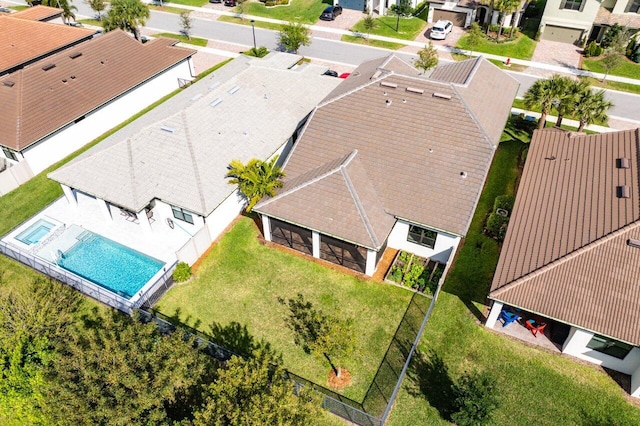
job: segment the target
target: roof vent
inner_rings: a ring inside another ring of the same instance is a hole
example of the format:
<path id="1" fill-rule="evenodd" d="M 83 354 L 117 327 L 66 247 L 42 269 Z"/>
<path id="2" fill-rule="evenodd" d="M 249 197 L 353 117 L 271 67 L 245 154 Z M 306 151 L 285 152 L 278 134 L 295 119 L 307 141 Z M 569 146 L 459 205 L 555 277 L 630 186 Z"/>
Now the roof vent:
<path id="1" fill-rule="evenodd" d="M 56 67 L 56 65 L 54 64 L 48 64 L 42 67 L 43 72 L 44 71 L 47 71 Z"/>
<path id="2" fill-rule="evenodd" d="M 240 87 L 239 86 L 235 86 L 231 88 L 228 92 L 229 94 L 233 94 L 240 90 Z"/>
<path id="3" fill-rule="evenodd" d="M 394 89 L 397 88 L 398 84 L 389 82 L 383 81 L 379 83 L 381 84 L 380 85 L 385 87 L 394 88 Z"/>
<path id="4" fill-rule="evenodd" d="M 461 178 L 466 179 L 467 177 L 467 172 L 464 171 L 460 172 L 460 174 Z"/>
<path id="5" fill-rule="evenodd" d="M 617 186 L 617 194 L 618 198 L 630 198 L 631 194 L 630 191 L 630 187 L 625 185 L 626 186 Z"/>
<path id="6" fill-rule="evenodd" d="M 376 70 L 372 76 L 371 78 L 374 79 L 378 78 L 382 73 L 382 71 L 380 70 Z"/>
<path id="7" fill-rule="evenodd" d="M 422 89 L 410 87 L 407 87 L 406 90 L 408 92 L 419 94 L 423 94 L 424 92 L 424 90 Z"/>
<path id="8" fill-rule="evenodd" d="M 70 77 L 71 79 L 75 79 L 77 77 L 75 75 L 71 75 Z"/>
<path id="9" fill-rule="evenodd" d="M 69 58 L 74 59 L 78 58 L 78 57 L 82 56 L 82 53 L 80 52 L 76 52 L 71 54 L 70 53 Z"/>
<path id="10" fill-rule="evenodd" d="M 5 81 L 1 84 L 3 84 L 3 86 L 8 87 L 13 87 L 15 83 L 11 81 Z"/>
<path id="11" fill-rule="evenodd" d="M 67 79 L 62 79 L 62 83 L 66 83 L 67 81 Z"/>
<path id="12" fill-rule="evenodd" d="M 434 92 L 432 96 L 438 98 L 449 100 L 451 99 L 451 95 L 444 94 L 442 93 Z"/>
<path id="13" fill-rule="evenodd" d="M 176 129 L 173 127 L 165 125 L 164 125 L 159 128 L 163 131 L 170 133 L 175 133 Z"/>
<path id="14" fill-rule="evenodd" d="M 220 98 L 218 98 L 216 99 L 212 102 L 209 104 L 212 108 L 217 106 L 218 105 L 222 102 L 222 99 Z"/>
<path id="15" fill-rule="evenodd" d="M 385 102 L 387 106 L 390 106 L 392 103 L 393 102 L 389 99 L 388 98 Z"/>
<path id="16" fill-rule="evenodd" d="M 632 247 L 636 248 L 640 248 L 640 240 L 631 238 L 627 240 L 627 244 Z"/>
<path id="17" fill-rule="evenodd" d="M 629 169 L 630 167 L 630 162 L 629 158 L 618 158 L 616 162 L 617 164 L 617 168 L 622 169 Z"/>

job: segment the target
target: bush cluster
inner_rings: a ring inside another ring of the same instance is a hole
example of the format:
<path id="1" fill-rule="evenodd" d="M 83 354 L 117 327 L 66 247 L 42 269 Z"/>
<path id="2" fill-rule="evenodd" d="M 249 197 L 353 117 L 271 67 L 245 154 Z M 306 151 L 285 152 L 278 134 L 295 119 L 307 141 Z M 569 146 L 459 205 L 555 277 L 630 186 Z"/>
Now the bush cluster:
<path id="1" fill-rule="evenodd" d="M 591 41 L 586 47 L 584 50 L 584 56 L 587 57 L 595 57 L 599 56 L 603 53 L 604 49 L 594 41 Z"/>
<path id="2" fill-rule="evenodd" d="M 508 211 L 510 215 L 513 208 L 515 201 L 515 197 L 512 195 L 502 195 L 495 198 L 494 204 L 494 213 L 498 209 L 502 209 Z"/>
<path id="3" fill-rule="evenodd" d="M 487 221 L 485 229 L 488 235 L 499 241 L 503 241 L 506 234 L 509 218 L 498 214 L 494 212 L 489 217 Z"/>
<path id="4" fill-rule="evenodd" d="M 175 282 L 182 282 L 187 281 L 191 277 L 192 273 L 191 267 L 187 263 L 183 262 L 179 262 L 176 267 L 173 273 L 172 277 Z"/>

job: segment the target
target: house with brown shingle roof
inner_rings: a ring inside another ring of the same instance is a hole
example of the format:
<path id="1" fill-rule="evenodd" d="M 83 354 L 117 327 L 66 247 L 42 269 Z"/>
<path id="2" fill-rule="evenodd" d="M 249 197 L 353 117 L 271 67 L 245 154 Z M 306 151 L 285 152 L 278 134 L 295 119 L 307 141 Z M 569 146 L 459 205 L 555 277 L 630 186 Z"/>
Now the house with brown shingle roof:
<path id="1" fill-rule="evenodd" d="M 521 324 L 547 324 L 543 333 L 565 353 L 632 376 L 632 395 L 640 397 L 640 193 L 638 168 L 640 164 L 640 129 L 592 135 L 545 128 L 534 133 L 508 229 L 489 296 L 493 303 L 486 325 L 492 329 L 505 311 L 521 317 Z M 522 327 L 518 322 L 508 327 Z"/>
<path id="2" fill-rule="evenodd" d="M 99 37 L 64 50 L 14 72 L 0 76 L 0 144 L 2 156 L 14 172 L 19 171 L 19 176 L 29 178 L 78 149 L 162 97 L 184 85 L 195 77 L 191 59 L 195 51 L 175 46 L 176 40 L 156 39 L 142 45 L 119 29 Z M 0 180 L 0 195 L 4 191 Z"/>
<path id="3" fill-rule="evenodd" d="M 37 5 L 16 12 L 11 14 L 11 17 L 27 20 L 45 22 L 50 22 L 54 21 L 61 24 L 63 23 L 62 18 L 63 9 L 41 5 Z"/>
<path id="4" fill-rule="evenodd" d="M 439 67 L 427 78 L 394 55 L 364 63 L 316 107 L 284 165 L 286 176 L 283 187 L 274 197 L 262 200 L 253 210 L 261 214 L 265 238 L 311 255 L 372 276 L 386 247 L 404 250 L 445 263 L 452 258 L 462 237 L 466 234 L 497 145 L 518 88 L 516 81 L 482 57 Z M 492 99 L 491 108 L 487 108 L 487 99 Z"/>

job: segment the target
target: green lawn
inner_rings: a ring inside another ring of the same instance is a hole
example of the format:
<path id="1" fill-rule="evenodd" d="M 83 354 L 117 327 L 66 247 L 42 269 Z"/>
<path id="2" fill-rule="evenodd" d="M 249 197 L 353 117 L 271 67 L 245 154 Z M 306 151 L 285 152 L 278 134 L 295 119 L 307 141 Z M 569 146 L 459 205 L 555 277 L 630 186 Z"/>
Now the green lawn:
<path id="1" fill-rule="evenodd" d="M 518 174 L 517 161 L 529 137 L 527 133 L 509 124 L 496 155 L 466 239 L 447 278 L 420 345 L 419 355 L 413 361 L 388 424 L 392 426 L 424 424 L 433 425 L 449 425 L 445 414 L 450 407 L 450 399 L 446 398 L 447 388 L 466 371 L 490 371 L 496 382 L 501 406 L 494 413 L 493 425 L 640 425 L 640 407 L 628 402 L 623 390 L 607 375 L 594 366 L 581 364 L 574 359 L 549 353 L 488 331 L 478 324 L 477 316 L 483 315 L 485 299 L 499 255 L 499 244 L 481 233 L 484 220 L 491 209 L 496 196 L 513 192 L 516 178 Z"/>
<path id="2" fill-rule="evenodd" d="M 284 366 L 294 373 L 324 386 L 329 372 L 328 363 L 304 352 L 294 341 L 294 335 L 286 326 L 285 317 L 288 309 L 277 301 L 279 297 L 286 299 L 301 294 L 324 312 L 331 314 L 340 308 L 342 318 L 354 318 L 358 349 L 354 356 L 344 364 L 353 376 L 352 384 L 343 391 L 344 395 L 359 401 L 363 399 L 413 293 L 401 288 L 368 280 L 361 280 L 280 250 L 259 245 L 257 238 L 258 232 L 253 220 L 242 218 L 220 241 L 198 267 L 193 281 L 175 286 L 161 300 L 155 309 L 166 315 L 174 316 L 208 334 L 212 334 L 211 325 L 216 323 L 226 328 L 236 322 L 258 341 L 263 340 L 283 354 Z"/>
<path id="3" fill-rule="evenodd" d="M 613 75 L 637 79 L 640 79 L 640 64 L 635 63 L 624 56 L 619 66 L 609 72 L 609 75 Z M 606 74 L 606 70 L 602 64 L 602 59 L 583 59 L 582 65 L 582 69 L 598 73 Z"/>
<path id="4" fill-rule="evenodd" d="M 172 3 L 184 5 L 197 7 L 201 7 L 207 4 L 209 0 L 170 0 L 170 3 Z"/>
<path id="5" fill-rule="evenodd" d="M 461 37 L 456 46 L 458 48 L 468 50 L 472 50 L 475 52 L 480 52 L 508 57 L 528 60 L 531 59 L 536 46 L 536 42 L 522 33 L 516 41 L 497 43 L 491 39 L 483 39 L 480 44 L 472 49 L 467 43 L 468 36 L 466 35 Z"/>
<path id="6" fill-rule="evenodd" d="M 14 10 L 17 11 L 25 10 L 26 9 L 30 7 L 26 5 L 20 5 L 18 6 L 9 6 L 9 8 Z"/>
<path id="7" fill-rule="evenodd" d="M 394 16 L 384 16 L 375 19 L 377 26 L 375 29 L 371 30 L 371 34 L 382 36 L 402 39 L 407 40 L 413 40 L 423 31 L 426 26 L 426 21 L 417 17 L 405 18 L 400 18 L 399 22 L 398 31 L 396 31 L 396 26 L 397 18 Z M 367 34 L 367 33 L 363 26 L 363 21 L 361 20 L 352 27 L 351 31 Z"/>
<path id="8" fill-rule="evenodd" d="M 402 44 L 390 42 L 372 39 L 368 40 L 365 38 L 355 36 L 347 35 L 343 35 L 340 40 L 353 43 L 366 45 L 388 49 L 393 50 L 398 50 L 406 45 Z"/>
<path id="9" fill-rule="evenodd" d="M 242 6 L 244 14 L 266 17 L 281 20 L 309 24 L 315 23 L 324 9 L 329 5 L 329 0 L 322 1 L 318 0 L 291 0 L 289 5 L 267 7 L 262 3 L 258 1 L 248 1 Z M 233 9 L 237 12 L 237 7 Z"/>
<path id="10" fill-rule="evenodd" d="M 234 16 L 228 16 L 222 15 L 217 18 L 218 21 L 227 22 L 244 25 L 251 25 L 251 24 L 249 19 L 244 19 Z M 254 21 L 254 26 L 258 28 L 262 28 L 271 30 L 280 31 L 284 25 L 269 22 L 259 21 Z M 259 40 L 257 40 L 258 48 L 260 45 Z"/>
<path id="11" fill-rule="evenodd" d="M 599 88 L 623 91 L 631 93 L 640 94 L 640 85 L 636 85 L 627 83 L 612 81 L 607 79 L 603 83 L 601 79 L 597 79 L 590 77 L 580 77 L 581 79 L 585 79 L 593 86 L 599 87 Z"/>
<path id="12" fill-rule="evenodd" d="M 165 33 L 158 33 L 153 35 L 155 37 L 162 37 L 176 39 L 183 43 L 185 43 L 203 47 L 206 47 L 208 40 L 202 38 L 194 37 L 189 38 L 186 36 L 181 34 Z"/>
<path id="13" fill-rule="evenodd" d="M 185 9 L 173 7 L 165 6 L 159 6 L 151 4 L 148 5 L 151 10 L 155 10 L 163 12 L 171 13 L 176 14 L 181 14 Z"/>
<path id="14" fill-rule="evenodd" d="M 541 109 L 538 107 L 531 108 L 527 108 L 524 103 L 524 100 L 520 99 L 515 99 L 513 103 L 513 107 L 529 111 L 537 112 L 541 112 Z M 578 121 L 579 117 L 574 116 L 571 114 L 567 114 L 564 118 Z M 553 106 L 548 114 L 552 116 L 557 116 L 557 110 Z M 603 126 L 608 126 L 608 122 L 597 121 L 592 124 Z M 547 122 L 552 121 L 550 122 L 555 123 L 555 119 L 547 119 Z"/>
<path id="15" fill-rule="evenodd" d="M 76 22 L 79 22 L 86 25 L 97 26 L 101 27 L 103 26 L 103 22 L 96 19 L 82 19 Z"/>

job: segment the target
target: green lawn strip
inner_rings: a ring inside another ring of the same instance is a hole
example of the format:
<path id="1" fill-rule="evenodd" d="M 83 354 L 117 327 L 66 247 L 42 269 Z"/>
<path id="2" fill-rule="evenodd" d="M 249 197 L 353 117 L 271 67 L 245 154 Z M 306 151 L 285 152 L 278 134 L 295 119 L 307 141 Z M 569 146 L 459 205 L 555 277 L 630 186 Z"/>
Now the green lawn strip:
<path id="1" fill-rule="evenodd" d="M 613 81 L 607 79 L 604 83 L 602 80 L 591 77 L 579 77 L 582 79 L 586 79 L 592 86 L 596 86 L 604 89 L 608 89 L 622 91 L 631 93 L 640 94 L 640 85 Z"/>
<path id="2" fill-rule="evenodd" d="M 238 17 L 232 16 L 220 15 L 217 20 L 219 21 L 232 23 L 236 24 L 247 25 L 251 25 L 250 19 L 243 19 Z M 254 26 L 260 28 L 278 31 L 282 29 L 283 25 L 269 22 L 259 21 L 254 21 Z"/>
<path id="3" fill-rule="evenodd" d="M 47 178 L 47 174 L 67 163 L 106 138 L 172 97 L 183 89 L 178 89 L 160 99 L 125 121 L 92 141 L 88 144 L 59 162 L 53 165 L 16 189 L 0 197 L 0 236 L 5 234 L 41 210 L 62 195 L 62 190 L 59 184 Z M 200 74 L 197 78 L 202 78 L 231 60 L 227 60 Z"/>
<path id="4" fill-rule="evenodd" d="M 397 50 L 406 46 L 403 44 L 395 43 L 384 41 L 372 39 L 367 40 L 367 39 L 360 37 L 348 35 L 344 35 L 341 37 L 341 41 L 342 41 L 382 48 L 393 50 Z"/>
<path id="5" fill-rule="evenodd" d="M 246 2 L 242 5 L 243 14 L 266 17 L 281 20 L 308 24 L 312 24 L 316 22 L 322 12 L 329 4 L 319 0 L 291 0 L 289 5 L 283 5 L 279 6 L 267 7 L 262 3 L 258 1 Z M 233 11 L 237 11 L 236 7 Z"/>
<path id="6" fill-rule="evenodd" d="M 640 64 L 635 63 L 624 56 L 619 66 L 609 72 L 609 75 L 613 75 L 631 78 L 640 79 Z M 602 63 L 602 59 L 583 59 L 582 64 L 582 69 L 598 73 L 606 74 L 606 70 Z"/>
<path id="7" fill-rule="evenodd" d="M 376 35 L 407 40 L 414 40 L 426 26 L 426 21 L 416 17 L 406 18 L 399 18 L 399 24 L 398 31 L 396 31 L 396 26 L 397 18 L 394 16 L 384 16 L 375 19 L 377 26 L 375 29 L 371 30 L 371 34 Z M 361 20 L 354 25 L 351 30 L 359 33 L 366 34 L 367 32 L 364 28 L 363 20 Z"/>
<path id="8" fill-rule="evenodd" d="M 493 163 L 469 231 L 446 281 L 422 339 L 418 356 L 413 361 L 388 424 L 392 426 L 422 424 L 449 424 L 444 414 L 452 403 L 441 396 L 466 371 L 489 371 L 495 379 L 501 405 L 495 412 L 491 424 L 500 425 L 505 424 L 528 425 L 640 424 L 640 408 L 627 402 L 625 394 L 614 381 L 595 366 L 581 364 L 575 360 L 546 352 L 484 329 L 470 311 L 483 311 L 485 298 L 492 279 L 499 255 L 499 244 L 481 233 L 485 219 L 491 210 L 496 196 L 513 192 L 518 171 L 517 166 L 518 159 L 529 138 L 528 133 L 512 124 L 523 120 L 511 117 Z M 442 360 L 447 370 L 431 368 L 434 354 Z"/>
<path id="9" fill-rule="evenodd" d="M 103 26 L 103 22 L 96 19 L 82 19 L 78 21 L 76 21 L 85 25 L 97 26 L 101 27 Z"/>
<path id="10" fill-rule="evenodd" d="M 153 37 L 162 37 L 176 39 L 183 43 L 185 43 L 203 47 L 206 47 L 208 40 L 202 38 L 194 37 L 189 38 L 186 36 L 181 34 L 165 33 L 158 33 L 153 35 Z"/>
<path id="11" fill-rule="evenodd" d="M 531 59 L 536 46 L 536 42 L 525 35 L 521 35 L 516 41 L 496 43 L 495 41 L 486 38 L 481 41 L 478 46 L 474 46 L 473 49 L 467 44 L 468 35 L 463 35 L 458 42 L 456 46 L 457 48 L 498 55 L 506 57 L 522 59 L 526 60 Z"/>
<path id="12" fill-rule="evenodd" d="M 31 6 L 24 5 L 20 5 L 18 6 L 9 6 L 8 8 L 13 10 L 18 11 L 24 10 L 30 7 Z"/>
<path id="13" fill-rule="evenodd" d="M 173 7 L 163 6 L 158 6 L 150 4 L 149 3 L 149 8 L 153 10 L 170 13 L 176 14 L 180 14 L 185 11 L 185 9 Z"/>
<path id="14" fill-rule="evenodd" d="M 515 99 L 513 103 L 513 107 L 527 111 L 530 111 L 540 113 L 541 111 L 539 107 L 527 108 L 524 103 L 524 100 L 520 99 Z M 567 119 L 579 121 L 579 117 L 574 116 L 570 114 L 563 117 Z M 597 121 L 592 124 L 603 126 L 608 126 L 608 122 Z M 552 116 L 557 116 L 557 111 L 553 106 L 551 110 L 548 114 Z M 555 124 L 555 120 L 551 120 L 547 119 L 548 123 L 550 121 Z"/>
<path id="15" fill-rule="evenodd" d="M 197 7 L 201 7 L 207 4 L 209 0 L 171 0 L 170 3 L 172 3 L 190 6 Z"/>
<path id="16" fill-rule="evenodd" d="M 294 341 L 294 335 L 286 326 L 285 320 L 287 308 L 278 302 L 279 297 L 286 299 L 294 297 L 299 293 L 327 314 L 334 314 L 338 307 L 342 318 L 354 318 L 357 341 L 357 352 L 343 365 L 352 373 L 352 384 L 342 392 L 345 396 L 359 401 L 363 399 L 413 293 L 400 288 L 347 275 L 279 250 L 263 246 L 258 243 L 256 226 L 249 218 L 242 218 L 214 247 L 198 268 L 192 281 L 173 287 L 160 301 L 156 309 L 167 316 L 175 316 L 177 311 L 179 319 L 211 335 L 211 324 L 216 323 L 226 326 L 236 321 L 258 340 L 268 342 L 272 348 L 283 354 L 284 366 L 292 372 L 321 385 L 326 386 L 329 369 L 328 363 L 304 352 Z"/>
<path id="17" fill-rule="evenodd" d="M 494 64 L 500 68 L 504 70 L 508 70 L 512 71 L 521 72 L 527 69 L 529 67 L 512 63 L 508 66 L 502 61 L 501 60 L 489 59 L 490 62 Z M 460 55 L 463 56 L 465 55 Z"/>

